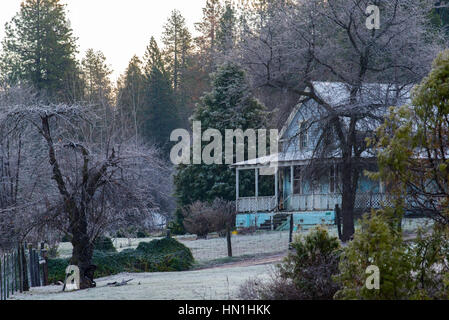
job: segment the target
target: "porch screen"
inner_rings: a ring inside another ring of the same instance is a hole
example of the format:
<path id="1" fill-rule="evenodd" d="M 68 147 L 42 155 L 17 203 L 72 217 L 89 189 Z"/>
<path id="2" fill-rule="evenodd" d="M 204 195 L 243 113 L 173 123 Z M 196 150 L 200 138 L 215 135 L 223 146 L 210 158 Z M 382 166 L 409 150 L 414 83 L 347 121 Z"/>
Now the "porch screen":
<path id="1" fill-rule="evenodd" d="M 297 166 L 295 166 L 294 169 L 294 177 L 293 181 L 294 183 L 293 190 L 293 194 L 302 194 L 302 176 L 301 167 Z"/>

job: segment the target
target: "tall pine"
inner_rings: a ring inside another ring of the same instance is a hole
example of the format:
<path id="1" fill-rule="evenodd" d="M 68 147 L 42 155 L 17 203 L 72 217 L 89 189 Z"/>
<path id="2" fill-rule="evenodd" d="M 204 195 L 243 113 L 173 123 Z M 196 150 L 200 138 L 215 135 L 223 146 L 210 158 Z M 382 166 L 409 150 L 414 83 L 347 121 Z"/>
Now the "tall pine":
<path id="1" fill-rule="evenodd" d="M 66 17 L 65 6 L 60 0 L 26 0 L 21 3 L 20 10 L 10 22 L 6 24 L 5 29 L 6 34 L 2 44 L 3 45 L 2 66 L 7 69 L 3 71 L 11 82 L 23 82 L 30 83 L 42 94 L 53 100 L 62 101 L 70 99 L 66 91 L 70 85 L 73 74 L 78 72 L 75 59 L 76 49 L 76 39 Z"/>
<path id="2" fill-rule="evenodd" d="M 208 129 L 216 129 L 220 131 L 223 138 L 222 143 L 225 147 L 225 130 L 230 129 L 254 130 L 267 128 L 268 114 L 265 109 L 251 94 L 245 73 L 238 65 L 227 63 L 218 68 L 212 79 L 212 90 L 204 95 L 191 120 L 201 122 L 203 132 Z M 219 197 L 228 200 L 235 200 L 235 171 L 226 165 L 224 159 L 221 166 L 217 164 L 211 165 L 179 165 L 175 177 L 175 193 L 178 199 L 177 226 L 182 226 L 181 208 L 196 201 L 212 201 Z M 254 178 L 242 176 L 242 193 L 254 192 Z"/>
<path id="3" fill-rule="evenodd" d="M 167 152 L 169 148 L 170 135 L 173 130 L 179 127 L 180 123 L 175 96 L 170 81 L 168 74 L 165 70 L 161 52 L 155 39 L 151 38 L 150 42 L 145 54 L 145 92 L 143 105 L 139 117 L 142 122 L 142 133 L 143 137 L 159 146 L 162 150 Z"/>

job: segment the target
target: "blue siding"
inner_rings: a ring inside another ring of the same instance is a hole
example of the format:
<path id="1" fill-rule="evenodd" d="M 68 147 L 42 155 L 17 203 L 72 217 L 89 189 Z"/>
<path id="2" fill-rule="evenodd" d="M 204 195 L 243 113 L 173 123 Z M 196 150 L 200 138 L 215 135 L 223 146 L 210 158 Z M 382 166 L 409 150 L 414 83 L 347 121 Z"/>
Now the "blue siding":
<path id="1" fill-rule="evenodd" d="M 318 225 L 334 225 L 336 216 L 334 211 L 323 211 L 321 212 L 299 212 L 293 214 L 294 218 L 294 230 L 298 230 L 298 226 L 305 228 Z M 241 214 L 237 215 L 236 222 L 237 228 L 247 228 L 256 226 L 259 227 L 265 222 L 270 221 L 272 216 L 276 214 L 264 213 L 258 213 L 256 214 Z M 289 222 L 283 229 L 284 230 L 289 230 Z"/>

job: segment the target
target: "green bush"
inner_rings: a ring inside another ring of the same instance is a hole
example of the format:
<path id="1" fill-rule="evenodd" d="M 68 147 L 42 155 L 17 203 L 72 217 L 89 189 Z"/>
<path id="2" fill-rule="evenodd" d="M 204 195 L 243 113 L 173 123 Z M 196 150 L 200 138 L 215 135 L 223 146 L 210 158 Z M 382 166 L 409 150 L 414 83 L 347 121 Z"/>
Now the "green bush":
<path id="1" fill-rule="evenodd" d="M 148 236 L 150 235 L 146 232 L 142 230 L 138 230 L 140 231 L 137 231 L 136 236 L 138 239 L 142 239 L 150 237 Z"/>
<path id="2" fill-rule="evenodd" d="M 403 240 L 402 232 L 398 228 L 396 224 L 392 224 L 391 209 L 372 213 L 370 217 L 365 217 L 362 222 L 362 229 L 357 231 L 353 241 L 345 248 L 339 268 L 341 272 L 335 278 L 340 284 L 342 288 L 335 296 L 336 299 L 391 300 L 402 300 L 449 299 L 449 268 L 447 264 L 449 256 L 449 233 L 446 227 L 436 226 L 432 234 L 425 234 L 419 233 L 417 239 L 409 243 Z M 366 287 L 367 271 L 368 266 L 376 266 L 380 272 L 379 276 L 380 288 L 376 290 L 371 290 Z"/>
<path id="3" fill-rule="evenodd" d="M 239 298 L 246 300 L 331 300 L 340 287 L 336 284 L 332 277 L 338 273 L 338 265 L 341 248 L 338 239 L 330 236 L 326 230 L 322 228 L 317 228 L 308 235 L 304 237 L 298 237 L 292 245 L 292 251 L 282 264 L 278 265 L 272 274 L 270 279 L 265 281 L 256 279 L 251 279 L 245 283 L 240 287 Z"/>
<path id="4" fill-rule="evenodd" d="M 113 244 L 112 240 L 108 237 L 102 236 L 104 237 L 99 237 L 95 242 L 94 246 L 94 250 L 106 252 L 116 252 L 116 249 Z"/>
<path id="5" fill-rule="evenodd" d="M 92 263 L 97 266 L 97 270 L 95 274 L 96 278 L 100 278 L 125 272 L 137 273 L 142 272 L 160 272 L 183 271 L 188 270 L 194 264 L 194 259 L 190 249 L 185 246 L 174 239 L 162 239 L 160 240 L 155 240 L 149 243 L 141 243 L 136 250 L 128 249 L 118 253 L 117 252 L 95 251 L 93 256 Z M 52 283 L 59 281 L 63 281 L 65 277 L 65 270 L 69 263 L 69 259 L 50 259 L 48 264 L 49 268 L 49 281 Z"/>

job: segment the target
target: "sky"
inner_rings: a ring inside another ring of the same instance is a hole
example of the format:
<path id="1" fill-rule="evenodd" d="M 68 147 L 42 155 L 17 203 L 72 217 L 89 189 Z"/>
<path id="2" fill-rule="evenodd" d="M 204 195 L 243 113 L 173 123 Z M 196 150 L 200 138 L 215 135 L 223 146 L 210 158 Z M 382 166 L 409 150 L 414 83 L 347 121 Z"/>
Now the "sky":
<path id="1" fill-rule="evenodd" d="M 62 0 L 67 6 L 67 15 L 77 38 L 81 57 L 89 47 L 101 51 L 105 54 L 108 63 L 114 71 L 112 78 L 116 80 L 120 74 L 124 72 L 133 55 L 143 56 L 146 47 L 151 37 L 155 37 L 160 45 L 163 26 L 173 9 L 178 9 L 186 19 L 190 31 L 194 34 L 194 23 L 200 21 L 202 16 L 202 9 L 206 0 L 73 0 Z M 4 38 L 4 26 L 15 14 L 19 10 L 22 0 L 0 0 L 0 39 Z"/>

